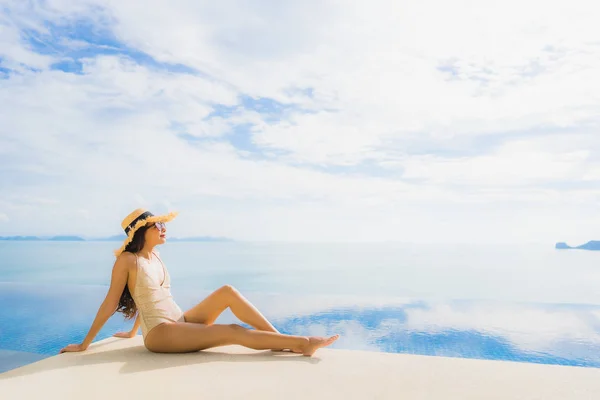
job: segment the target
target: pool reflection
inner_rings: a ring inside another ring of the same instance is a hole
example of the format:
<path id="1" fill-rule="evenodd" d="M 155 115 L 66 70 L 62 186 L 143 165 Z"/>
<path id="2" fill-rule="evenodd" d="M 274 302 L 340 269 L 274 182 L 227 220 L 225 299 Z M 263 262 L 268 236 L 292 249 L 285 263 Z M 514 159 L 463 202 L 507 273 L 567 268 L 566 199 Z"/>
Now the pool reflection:
<path id="1" fill-rule="evenodd" d="M 301 334 L 328 334 L 339 333 L 343 336 L 334 347 L 400 353 L 513 361 L 535 363 L 600 367 L 600 330 L 598 326 L 599 308 L 586 306 L 490 304 L 479 302 L 465 302 L 425 303 L 420 301 L 400 306 L 388 307 L 330 309 L 310 315 L 298 316 L 279 320 L 276 325 L 286 333 Z"/>

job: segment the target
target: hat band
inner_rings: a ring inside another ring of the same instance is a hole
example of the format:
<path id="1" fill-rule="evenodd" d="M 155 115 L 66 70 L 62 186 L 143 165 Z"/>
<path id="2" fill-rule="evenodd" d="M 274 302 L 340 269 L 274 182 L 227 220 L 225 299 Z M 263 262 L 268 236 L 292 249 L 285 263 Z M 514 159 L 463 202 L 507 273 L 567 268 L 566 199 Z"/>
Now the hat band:
<path id="1" fill-rule="evenodd" d="M 140 215 L 129 224 L 125 229 L 125 233 L 128 234 L 129 234 L 129 232 L 136 224 L 138 222 L 141 220 L 154 216 L 151 212 L 147 211 Z"/>

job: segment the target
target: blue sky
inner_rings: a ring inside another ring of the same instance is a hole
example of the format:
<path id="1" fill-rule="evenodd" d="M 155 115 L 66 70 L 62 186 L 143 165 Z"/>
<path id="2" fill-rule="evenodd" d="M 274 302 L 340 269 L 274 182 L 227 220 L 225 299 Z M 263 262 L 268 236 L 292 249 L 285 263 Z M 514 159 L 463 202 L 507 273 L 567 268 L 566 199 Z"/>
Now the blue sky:
<path id="1" fill-rule="evenodd" d="M 0 235 L 37 234 L 111 235 L 118 233 L 120 220 L 134 208 L 147 207 L 158 213 L 176 209 L 182 216 L 171 224 L 173 236 L 212 235 L 247 240 L 321 241 L 510 242 L 582 241 L 598 237 L 600 194 L 599 85 L 595 76 L 600 65 L 600 33 L 590 11 L 591 2 L 510 1 L 506 2 L 425 1 L 407 8 L 384 0 L 344 4 L 337 1 L 273 2 L 179 2 L 41 1 L 0 1 L 0 209 Z"/>

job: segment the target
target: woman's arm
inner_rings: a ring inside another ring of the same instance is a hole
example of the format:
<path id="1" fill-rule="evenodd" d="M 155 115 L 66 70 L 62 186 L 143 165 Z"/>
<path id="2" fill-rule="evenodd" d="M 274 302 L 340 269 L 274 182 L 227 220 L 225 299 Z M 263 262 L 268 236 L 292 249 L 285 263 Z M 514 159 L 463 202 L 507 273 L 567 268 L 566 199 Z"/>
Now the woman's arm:
<path id="1" fill-rule="evenodd" d="M 138 312 L 132 330 L 128 332 L 119 332 L 113 335 L 113 336 L 123 338 L 132 338 L 136 336 L 141 323 L 139 311 Z"/>
<path id="2" fill-rule="evenodd" d="M 87 349 L 102 327 L 106 322 L 114 313 L 117 308 L 121 295 L 127 282 L 129 271 L 129 264 L 132 260 L 133 255 L 124 253 L 115 261 L 113 268 L 110 287 L 106 296 L 97 313 L 97 314 L 87 335 L 81 344 L 72 344 L 62 349 L 59 353 L 74 351 L 83 351 Z"/>

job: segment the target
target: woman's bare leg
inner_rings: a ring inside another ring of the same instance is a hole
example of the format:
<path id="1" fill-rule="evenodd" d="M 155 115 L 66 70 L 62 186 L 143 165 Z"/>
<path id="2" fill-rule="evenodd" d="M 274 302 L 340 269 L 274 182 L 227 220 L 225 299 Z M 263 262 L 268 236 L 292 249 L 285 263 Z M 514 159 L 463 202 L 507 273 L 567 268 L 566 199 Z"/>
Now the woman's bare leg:
<path id="1" fill-rule="evenodd" d="M 197 351 L 220 346 L 235 344 L 258 350 L 282 348 L 289 348 L 296 349 L 306 356 L 312 356 L 317 349 L 332 344 L 340 335 L 336 335 L 328 338 L 287 335 L 271 332 L 247 329 L 235 324 L 227 325 L 216 324 L 207 326 L 193 323 L 166 323 L 155 327 L 146 337 L 146 347 L 151 351 L 161 353 L 176 353 Z"/>
<path id="2" fill-rule="evenodd" d="M 186 322 L 198 323 L 208 325 L 212 325 L 223 311 L 229 307 L 234 315 L 241 321 L 253 327 L 258 330 L 279 333 L 275 327 L 265 318 L 255 306 L 251 303 L 238 291 L 230 285 L 225 285 L 215 291 L 201 302 L 189 310 L 184 313 Z"/>

